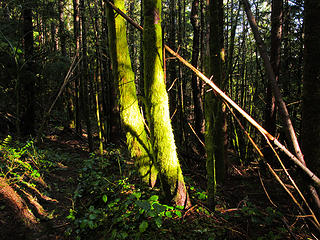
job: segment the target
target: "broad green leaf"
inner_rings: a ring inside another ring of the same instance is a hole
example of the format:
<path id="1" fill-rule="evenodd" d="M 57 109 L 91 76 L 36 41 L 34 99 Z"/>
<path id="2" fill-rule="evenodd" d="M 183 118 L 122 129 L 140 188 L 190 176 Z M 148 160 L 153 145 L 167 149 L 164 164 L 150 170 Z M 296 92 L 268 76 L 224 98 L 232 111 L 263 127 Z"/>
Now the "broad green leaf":
<path id="1" fill-rule="evenodd" d="M 107 200 L 107 195 L 103 195 L 102 198 L 102 199 L 106 204 Z"/>
<path id="2" fill-rule="evenodd" d="M 148 222 L 144 221 L 139 225 L 139 230 L 141 233 L 145 232 L 148 227 Z"/>
<path id="3" fill-rule="evenodd" d="M 154 195 L 152 195 L 149 199 L 149 201 L 154 202 L 154 201 L 158 201 L 159 197 L 160 196 Z"/>
<path id="4" fill-rule="evenodd" d="M 169 211 L 168 210 L 165 214 L 168 218 L 172 218 L 172 213 Z"/>
<path id="5" fill-rule="evenodd" d="M 177 210 L 176 209 L 175 213 L 180 219 L 182 216 L 182 215 L 181 211 Z"/>

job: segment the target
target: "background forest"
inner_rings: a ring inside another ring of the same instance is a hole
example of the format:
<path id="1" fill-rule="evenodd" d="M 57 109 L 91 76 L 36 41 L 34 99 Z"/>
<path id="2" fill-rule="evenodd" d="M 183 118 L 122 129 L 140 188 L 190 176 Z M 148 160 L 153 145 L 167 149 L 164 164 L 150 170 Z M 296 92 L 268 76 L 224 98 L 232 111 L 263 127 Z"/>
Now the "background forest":
<path id="1" fill-rule="evenodd" d="M 5 239 L 318 239 L 320 227 L 319 171 L 320 166 L 320 5 L 318 0 L 145 0 L 141 1 L 123 0 L 36 0 L 0 0 L 0 231 Z"/>

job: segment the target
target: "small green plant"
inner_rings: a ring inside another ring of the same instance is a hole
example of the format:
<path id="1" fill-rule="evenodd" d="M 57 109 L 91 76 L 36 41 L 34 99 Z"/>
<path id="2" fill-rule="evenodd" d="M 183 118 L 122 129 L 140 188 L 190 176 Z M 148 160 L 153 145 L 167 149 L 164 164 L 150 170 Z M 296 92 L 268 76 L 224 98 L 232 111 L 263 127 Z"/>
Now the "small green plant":
<path id="1" fill-rule="evenodd" d="M 131 184 L 129 178 L 122 175 L 126 170 L 123 157 L 117 149 L 113 151 L 108 151 L 108 155 L 100 157 L 92 154 L 89 159 L 85 160 L 79 175 L 79 184 L 74 194 L 75 208 L 70 210 L 68 218 L 74 225 L 67 231 L 69 235 L 72 235 L 78 239 L 90 239 L 90 231 L 100 231 L 103 236 L 108 239 L 126 239 L 134 236 L 138 238 L 149 230 L 162 228 L 161 227 L 166 219 L 182 218 L 183 207 L 174 207 L 160 203 L 158 194 L 150 194 L 149 189 L 140 189 L 137 185 Z M 123 166 L 120 172 L 120 166 Z M 109 228 L 104 227 L 109 225 Z"/>
<path id="2" fill-rule="evenodd" d="M 3 160 L 0 163 L 0 176 L 4 178 L 10 184 L 14 183 L 27 185 L 32 184 L 32 178 L 39 178 L 41 175 L 39 171 L 39 159 L 35 153 L 35 148 L 32 140 L 28 141 L 24 144 L 18 142 L 14 142 L 11 136 L 6 137 L 0 145 L 0 153 Z"/>

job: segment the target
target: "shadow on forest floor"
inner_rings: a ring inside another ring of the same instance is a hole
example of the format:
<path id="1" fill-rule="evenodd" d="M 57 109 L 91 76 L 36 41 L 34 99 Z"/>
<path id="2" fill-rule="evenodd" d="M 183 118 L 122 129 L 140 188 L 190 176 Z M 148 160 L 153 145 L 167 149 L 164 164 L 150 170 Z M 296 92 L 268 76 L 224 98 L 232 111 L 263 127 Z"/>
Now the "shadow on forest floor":
<path id="1" fill-rule="evenodd" d="M 14 216 L 3 200 L 0 200 L 0 239 L 7 240 L 31 240 L 75 239 L 80 236 L 84 239 L 257 239 L 261 240 L 274 239 L 315 239 L 305 224 L 304 219 L 298 217 L 296 208 L 286 194 L 268 174 L 263 174 L 259 177 L 259 166 L 254 164 L 247 166 L 231 165 L 224 186 L 218 188 L 216 211 L 212 212 L 205 207 L 205 179 L 204 172 L 196 168 L 184 171 L 193 205 L 189 210 L 182 210 L 165 210 L 165 214 L 161 218 L 161 227 L 155 226 L 154 216 L 149 215 L 141 208 L 146 201 L 139 199 L 143 191 L 138 179 L 132 172 L 133 164 L 127 164 L 119 171 L 117 163 L 107 166 L 108 172 L 102 174 L 119 174 L 118 179 L 124 176 L 129 181 L 127 189 L 117 186 L 111 191 L 115 197 L 106 199 L 111 212 L 106 213 L 106 207 L 99 208 L 102 204 L 96 195 L 84 196 L 75 204 L 75 193 L 80 185 L 79 174 L 89 156 L 87 147 L 84 141 L 70 132 L 59 131 L 44 138 L 42 143 L 38 145 L 39 149 L 45 149 L 56 155 L 55 157 L 56 165 L 43 175 L 44 180 L 49 186 L 45 193 L 59 202 L 50 202 L 39 199 L 39 202 L 47 212 L 47 217 L 40 218 L 40 232 L 35 232 L 25 228 Z M 70 209 L 78 209 L 78 219 L 82 220 L 87 213 L 80 213 L 87 211 L 92 205 L 106 216 L 100 222 L 95 225 L 83 228 L 82 236 L 74 221 L 70 221 Z M 118 209 L 112 210 L 110 204 L 126 204 L 130 200 L 130 204 Z M 266 195 L 266 190 L 277 207 L 272 205 Z M 138 196 L 137 200 L 133 201 L 131 195 Z M 148 222 L 144 228 L 140 229 L 143 222 Z M 149 190 L 149 196 L 155 193 Z M 140 209 L 136 206 L 139 201 Z M 122 218 L 115 221 L 115 217 Z M 66 236 L 65 232 L 69 232 L 69 236 Z M 171 213 L 177 214 L 171 217 Z"/>

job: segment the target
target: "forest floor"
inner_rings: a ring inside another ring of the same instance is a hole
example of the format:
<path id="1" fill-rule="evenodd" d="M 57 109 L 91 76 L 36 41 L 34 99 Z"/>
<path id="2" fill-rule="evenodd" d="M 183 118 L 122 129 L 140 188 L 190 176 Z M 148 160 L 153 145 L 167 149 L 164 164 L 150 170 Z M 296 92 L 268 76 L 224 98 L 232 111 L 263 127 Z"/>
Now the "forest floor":
<path id="1" fill-rule="evenodd" d="M 260 239 L 317 239 L 307 225 L 303 216 L 299 216 L 297 209 L 276 181 L 268 174 L 260 174 L 259 165 L 255 163 L 244 165 L 231 163 L 224 186 L 218 189 L 216 210 L 212 212 L 205 205 L 205 172 L 198 167 L 188 169 L 189 161 L 182 162 L 185 176 L 193 206 L 186 210 L 171 207 L 160 203 L 157 196 L 159 189 L 151 190 L 140 183 L 134 169 L 134 165 L 129 159 L 124 146 L 120 148 L 110 146 L 106 158 L 90 156 L 84 140 L 69 132 L 60 131 L 49 135 L 36 147 L 49 151 L 54 158 L 55 163 L 41 175 L 48 186 L 43 192 L 56 201 L 37 200 L 46 211 L 46 216 L 35 215 L 39 218 L 39 231 L 34 231 L 24 227 L 4 200 L 0 200 L 0 240 L 10 240 L 99 239 Z M 37 212 L 31 207 L 32 212 Z"/>

